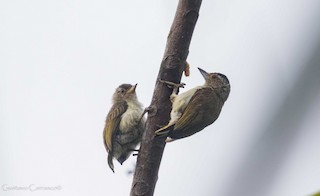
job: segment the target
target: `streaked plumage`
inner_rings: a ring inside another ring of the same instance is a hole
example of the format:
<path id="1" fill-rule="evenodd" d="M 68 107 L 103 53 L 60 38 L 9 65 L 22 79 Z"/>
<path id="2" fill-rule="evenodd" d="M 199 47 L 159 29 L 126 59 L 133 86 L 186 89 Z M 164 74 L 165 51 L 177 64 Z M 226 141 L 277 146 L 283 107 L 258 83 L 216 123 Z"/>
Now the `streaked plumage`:
<path id="1" fill-rule="evenodd" d="M 121 164 L 128 158 L 131 153 L 136 147 L 141 140 L 144 129 L 145 120 L 144 118 L 139 122 L 138 122 L 143 111 L 142 104 L 138 100 L 135 91 L 136 85 L 126 84 L 121 84 L 116 90 L 113 96 L 113 105 L 110 110 L 107 116 L 106 121 L 105 127 L 103 133 L 103 137 L 105 146 L 108 153 L 108 163 L 110 168 L 114 173 L 113 157 L 117 159 L 120 164 Z"/>
<path id="2" fill-rule="evenodd" d="M 168 124 L 164 127 L 156 131 L 156 134 L 168 137 L 167 141 L 171 141 L 182 138 L 190 136 L 202 130 L 206 127 L 214 122 L 218 118 L 222 108 L 229 95 L 230 91 L 230 85 L 228 80 L 226 76 L 222 74 L 218 73 L 208 73 L 203 70 L 199 68 L 200 71 L 206 81 L 204 85 L 196 87 L 178 95 L 174 91 L 170 98 L 172 102 L 172 110 L 170 114 L 170 120 Z"/>

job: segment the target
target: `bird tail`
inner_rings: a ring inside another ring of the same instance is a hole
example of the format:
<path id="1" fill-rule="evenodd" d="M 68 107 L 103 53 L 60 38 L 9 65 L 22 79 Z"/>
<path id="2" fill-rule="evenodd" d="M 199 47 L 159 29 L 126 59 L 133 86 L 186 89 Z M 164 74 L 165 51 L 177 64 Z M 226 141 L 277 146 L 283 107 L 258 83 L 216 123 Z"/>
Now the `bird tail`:
<path id="1" fill-rule="evenodd" d="M 170 131 L 174 129 L 172 128 L 176 125 L 174 124 L 169 124 L 161 128 L 156 131 L 155 132 L 156 136 L 162 137 L 166 137 L 168 136 Z"/>
<path id="2" fill-rule="evenodd" d="M 109 151 L 108 158 L 108 164 L 110 168 L 113 172 L 114 173 L 113 157 L 112 153 L 110 152 Z"/>

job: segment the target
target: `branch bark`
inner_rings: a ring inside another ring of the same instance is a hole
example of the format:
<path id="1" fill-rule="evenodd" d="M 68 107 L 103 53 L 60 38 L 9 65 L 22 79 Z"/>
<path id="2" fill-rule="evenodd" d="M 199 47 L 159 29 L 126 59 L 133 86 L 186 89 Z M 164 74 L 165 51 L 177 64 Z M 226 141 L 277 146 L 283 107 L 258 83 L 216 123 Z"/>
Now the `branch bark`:
<path id="1" fill-rule="evenodd" d="M 199 11 L 202 0 L 179 0 L 174 20 L 167 39 L 166 49 L 164 55 L 157 78 L 151 104 L 152 111 L 148 115 L 145 133 L 143 137 L 139 153 L 130 195 L 133 196 L 152 196 L 154 192 L 155 187 L 158 177 L 158 172 L 165 145 L 164 138 L 155 138 L 154 132 L 159 128 L 167 124 L 169 120 L 169 114 L 171 110 L 171 103 L 169 99 L 172 90 L 168 88 L 165 84 L 159 82 L 159 79 L 180 83 L 186 61 L 193 32 L 199 15 Z"/>

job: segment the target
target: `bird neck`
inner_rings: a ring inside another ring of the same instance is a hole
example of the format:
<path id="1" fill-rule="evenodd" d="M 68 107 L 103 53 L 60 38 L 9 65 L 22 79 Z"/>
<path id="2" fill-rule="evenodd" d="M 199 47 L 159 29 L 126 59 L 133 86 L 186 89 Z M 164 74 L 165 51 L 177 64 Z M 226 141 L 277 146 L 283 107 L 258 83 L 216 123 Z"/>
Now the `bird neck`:
<path id="1" fill-rule="evenodd" d="M 128 99 L 130 100 L 126 100 L 126 102 L 129 108 L 142 108 L 142 104 L 136 99 Z"/>

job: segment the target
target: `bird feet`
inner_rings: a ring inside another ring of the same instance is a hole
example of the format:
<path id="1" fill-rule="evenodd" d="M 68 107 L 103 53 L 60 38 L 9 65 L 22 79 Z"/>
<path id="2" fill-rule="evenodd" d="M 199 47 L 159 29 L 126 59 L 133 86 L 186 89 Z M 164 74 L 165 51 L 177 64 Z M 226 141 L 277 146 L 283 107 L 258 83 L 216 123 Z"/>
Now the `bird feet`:
<path id="1" fill-rule="evenodd" d="M 167 84 L 168 87 L 173 89 L 173 91 L 176 95 L 178 93 L 178 89 L 181 88 L 185 88 L 183 87 L 187 84 L 183 83 L 179 83 L 179 84 L 173 82 L 167 81 L 160 79 L 159 80 L 159 81 L 165 84 Z"/>
<path id="2" fill-rule="evenodd" d="M 137 125 L 138 127 L 140 123 L 145 114 L 148 113 L 150 115 L 154 115 L 155 111 L 156 113 L 156 108 L 155 108 L 151 106 L 147 107 L 146 107 L 140 117 L 138 121 L 137 120 Z"/>

